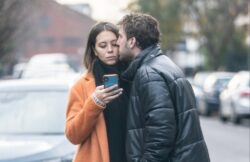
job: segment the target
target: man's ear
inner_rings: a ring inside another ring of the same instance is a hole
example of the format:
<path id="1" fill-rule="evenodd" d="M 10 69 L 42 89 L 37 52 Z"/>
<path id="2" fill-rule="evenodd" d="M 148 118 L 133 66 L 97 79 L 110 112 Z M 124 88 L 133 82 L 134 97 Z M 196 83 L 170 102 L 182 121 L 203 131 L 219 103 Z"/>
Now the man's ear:
<path id="1" fill-rule="evenodd" d="M 129 48 L 131 49 L 135 47 L 136 45 L 136 38 L 135 37 L 131 37 L 129 40 Z"/>

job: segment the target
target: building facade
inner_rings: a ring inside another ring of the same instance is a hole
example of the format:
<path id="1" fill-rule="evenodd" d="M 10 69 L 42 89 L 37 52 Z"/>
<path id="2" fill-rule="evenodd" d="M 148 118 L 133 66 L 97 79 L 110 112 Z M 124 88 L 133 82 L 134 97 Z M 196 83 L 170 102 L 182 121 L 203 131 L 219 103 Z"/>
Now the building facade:
<path id="1" fill-rule="evenodd" d="M 67 6 L 60 4 L 55 1 L 47 0 L 37 2 L 39 3 L 33 11 L 32 16 L 32 22 L 29 27 L 30 32 L 28 37 L 27 41 L 23 43 L 22 47 L 19 47 L 18 52 L 20 56 L 25 58 L 29 58 L 34 55 L 40 53 L 65 53 L 71 55 L 82 55 L 86 44 L 87 38 L 89 32 L 91 27 L 95 24 L 95 20 L 86 15 L 76 11 Z"/>

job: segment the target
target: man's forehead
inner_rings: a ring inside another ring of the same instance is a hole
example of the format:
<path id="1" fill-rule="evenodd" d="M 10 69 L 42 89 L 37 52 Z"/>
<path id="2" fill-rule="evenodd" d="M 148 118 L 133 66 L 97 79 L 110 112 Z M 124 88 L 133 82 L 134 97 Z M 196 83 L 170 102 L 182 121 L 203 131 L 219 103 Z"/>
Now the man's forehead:
<path id="1" fill-rule="evenodd" d="M 121 24 L 117 24 L 118 29 L 119 28 L 123 28 L 123 25 Z"/>
<path id="2" fill-rule="evenodd" d="M 125 33 L 124 29 L 122 25 L 120 25 L 118 26 L 119 32 L 120 34 L 124 34 Z"/>

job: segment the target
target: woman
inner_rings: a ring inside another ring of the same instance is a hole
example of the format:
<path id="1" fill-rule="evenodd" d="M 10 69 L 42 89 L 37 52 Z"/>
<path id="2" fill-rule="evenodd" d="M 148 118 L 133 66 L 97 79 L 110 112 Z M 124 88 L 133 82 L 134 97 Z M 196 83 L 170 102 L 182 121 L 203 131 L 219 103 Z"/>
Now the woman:
<path id="1" fill-rule="evenodd" d="M 107 22 L 103 22 L 95 25 L 90 32 L 84 57 L 84 63 L 87 69 L 87 73 L 80 78 L 72 88 L 69 96 L 65 133 L 67 137 L 73 144 L 77 144 L 78 148 L 74 160 L 76 162 L 121 162 L 125 161 L 125 132 L 127 96 L 125 83 L 120 80 L 119 89 L 117 85 L 106 88 L 102 85 L 102 79 L 104 74 L 113 74 L 115 73 L 119 75 L 123 68 L 119 62 L 118 64 L 118 47 L 116 43 L 118 36 L 118 29 L 112 24 Z"/>

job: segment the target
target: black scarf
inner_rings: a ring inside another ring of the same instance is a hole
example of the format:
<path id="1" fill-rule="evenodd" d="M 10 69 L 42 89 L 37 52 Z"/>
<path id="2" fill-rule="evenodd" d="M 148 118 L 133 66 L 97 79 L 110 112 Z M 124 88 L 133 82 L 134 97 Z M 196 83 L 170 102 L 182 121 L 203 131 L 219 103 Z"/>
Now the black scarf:
<path id="1" fill-rule="evenodd" d="M 119 87 L 123 88 L 124 90 L 122 95 L 109 103 L 104 110 L 104 116 L 107 129 L 107 133 L 109 146 L 110 162 L 124 162 L 126 161 L 125 154 L 125 145 L 126 123 L 126 119 L 128 99 L 129 89 L 128 83 L 124 81 L 119 79 Z M 115 65 L 107 65 L 102 62 L 98 59 L 97 59 L 94 64 L 93 69 L 94 79 L 95 77 L 96 86 L 102 85 L 103 83 L 103 79 L 102 79 L 104 74 L 118 74 L 119 77 L 121 73 L 126 67 L 126 66 L 120 63 L 119 63 Z"/>

